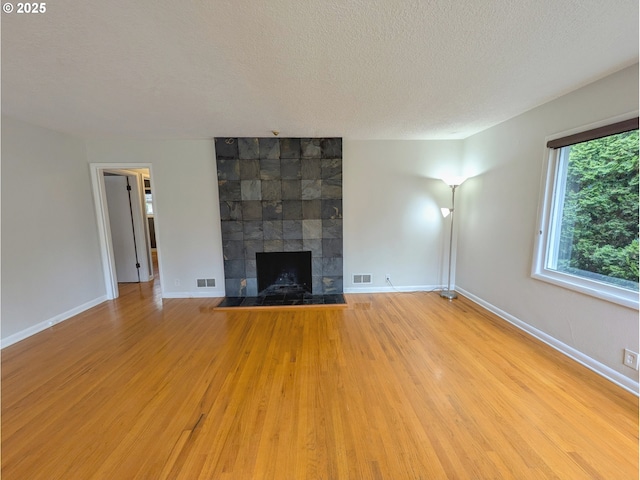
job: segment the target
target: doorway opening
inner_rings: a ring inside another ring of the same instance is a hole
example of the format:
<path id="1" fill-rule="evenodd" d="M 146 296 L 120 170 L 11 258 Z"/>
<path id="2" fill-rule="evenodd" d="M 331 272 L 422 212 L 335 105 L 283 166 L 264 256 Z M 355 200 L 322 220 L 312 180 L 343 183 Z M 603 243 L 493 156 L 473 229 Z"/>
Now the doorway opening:
<path id="1" fill-rule="evenodd" d="M 110 300 L 119 297 L 118 283 L 131 283 L 154 282 L 154 288 L 162 296 L 160 252 L 156 234 L 158 230 L 157 210 L 153 201 L 154 186 L 151 164 L 127 164 L 112 163 L 108 164 L 90 164 L 91 172 L 106 292 Z"/>

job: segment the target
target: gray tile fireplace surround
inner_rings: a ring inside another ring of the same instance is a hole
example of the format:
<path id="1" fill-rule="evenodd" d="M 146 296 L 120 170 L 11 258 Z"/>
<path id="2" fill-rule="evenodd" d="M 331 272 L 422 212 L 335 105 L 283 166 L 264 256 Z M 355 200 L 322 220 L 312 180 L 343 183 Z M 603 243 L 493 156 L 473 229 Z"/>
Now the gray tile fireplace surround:
<path id="1" fill-rule="evenodd" d="M 226 292 L 227 297 L 253 297 L 257 295 L 256 252 L 312 251 L 312 287 L 314 295 L 343 294 L 342 138 L 215 138 Z"/>

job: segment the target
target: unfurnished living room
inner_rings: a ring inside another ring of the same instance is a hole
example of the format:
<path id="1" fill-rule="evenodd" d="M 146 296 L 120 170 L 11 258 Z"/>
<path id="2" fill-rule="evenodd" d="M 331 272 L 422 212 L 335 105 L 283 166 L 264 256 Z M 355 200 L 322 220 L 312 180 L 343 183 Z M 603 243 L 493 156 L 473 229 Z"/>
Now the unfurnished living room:
<path id="1" fill-rule="evenodd" d="M 1 273 L 1 472 L 3 480 L 44 479 L 638 479 L 638 356 L 640 351 L 638 305 L 638 1 L 550 0 L 532 2 L 370 1 L 59 1 L 34 3 L 2 2 Z"/>

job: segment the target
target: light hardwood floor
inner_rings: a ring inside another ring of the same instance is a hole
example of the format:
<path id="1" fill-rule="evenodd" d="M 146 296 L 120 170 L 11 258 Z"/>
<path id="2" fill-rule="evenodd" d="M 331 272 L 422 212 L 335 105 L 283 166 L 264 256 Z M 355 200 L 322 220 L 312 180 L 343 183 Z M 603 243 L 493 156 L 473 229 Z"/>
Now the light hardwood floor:
<path id="1" fill-rule="evenodd" d="M 152 285 L 125 285 L 121 296 L 2 351 L 2 479 L 350 479 L 638 479 L 638 399 L 462 298 L 451 303 L 432 293 L 349 295 L 347 309 L 216 312 L 216 299 L 160 299 Z"/>

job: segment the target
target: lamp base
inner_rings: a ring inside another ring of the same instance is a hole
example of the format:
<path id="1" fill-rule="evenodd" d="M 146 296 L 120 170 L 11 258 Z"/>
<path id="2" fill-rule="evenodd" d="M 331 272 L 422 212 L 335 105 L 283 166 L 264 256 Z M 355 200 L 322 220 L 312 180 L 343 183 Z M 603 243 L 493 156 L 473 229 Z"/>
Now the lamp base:
<path id="1" fill-rule="evenodd" d="M 444 290 L 440 292 L 440 296 L 443 298 L 450 300 L 452 300 L 458 297 L 457 293 L 455 291 L 449 290 Z"/>

